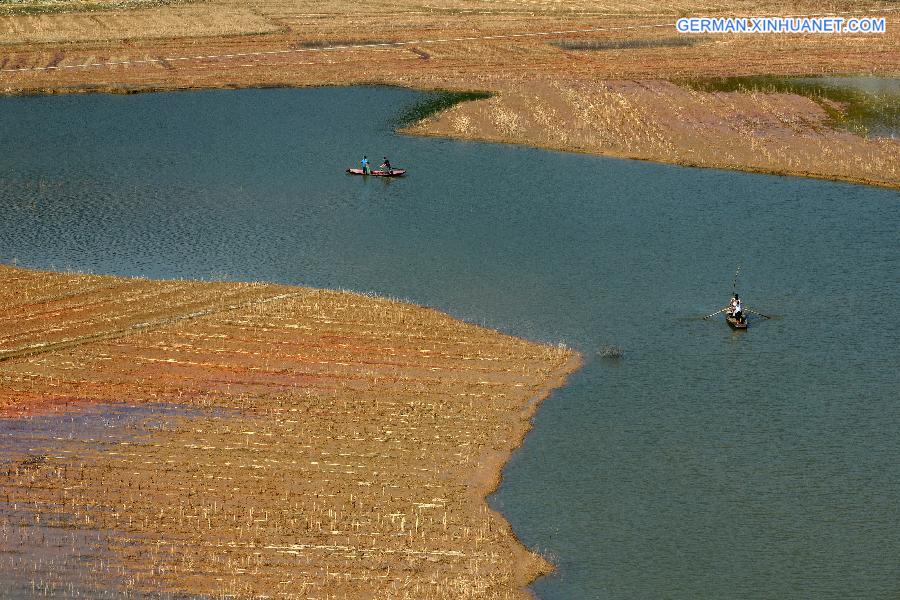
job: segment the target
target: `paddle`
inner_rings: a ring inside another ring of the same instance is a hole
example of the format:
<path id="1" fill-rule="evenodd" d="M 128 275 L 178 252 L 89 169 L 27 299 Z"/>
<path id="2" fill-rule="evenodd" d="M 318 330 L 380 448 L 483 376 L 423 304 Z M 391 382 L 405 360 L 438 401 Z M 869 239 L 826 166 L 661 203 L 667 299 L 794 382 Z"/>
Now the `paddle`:
<path id="1" fill-rule="evenodd" d="M 731 307 L 725 307 L 709 315 L 702 317 L 704 320 L 721 313 Z"/>
<path id="2" fill-rule="evenodd" d="M 752 313 L 764 318 L 768 319 L 772 319 L 773 317 L 763 314 L 748 308 L 744 309 L 748 312 Z"/>

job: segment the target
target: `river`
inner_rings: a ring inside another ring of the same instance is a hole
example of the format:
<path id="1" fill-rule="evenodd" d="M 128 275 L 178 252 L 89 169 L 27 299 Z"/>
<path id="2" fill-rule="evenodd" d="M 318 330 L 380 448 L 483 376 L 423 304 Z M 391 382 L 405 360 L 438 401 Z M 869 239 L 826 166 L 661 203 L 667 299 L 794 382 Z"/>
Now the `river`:
<path id="1" fill-rule="evenodd" d="M 893 314 L 898 300 L 900 197 L 896 191 L 826 181 L 678 167 L 509 146 L 395 135 L 390 120 L 422 95 L 393 88 L 322 88 L 5 98 L 0 101 L 0 259 L 26 266 L 161 278 L 261 280 L 372 292 L 442 309 L 460 318 L 539 341 L 568 344 L 584 353 L 585 367 L 541 406 L 522 449 L 515 454 L 491 503 L 505 514 L 524 543 L 548 556 L 560 568 L 532 587 L 540 598 L 896 598 L 900 593 L 900 338 Z M 727 303 L 738 264 L 737 288 L 748 307 L 776 318 L 753 318 L 747 332 L 732 332 L 721 318 L 698 319 Z M 387 180 L 344 175 L 363 155 L 409 169 L 407 178 Z M 624 350 L 618 360 L 598 356 L 604 344 Z"/>

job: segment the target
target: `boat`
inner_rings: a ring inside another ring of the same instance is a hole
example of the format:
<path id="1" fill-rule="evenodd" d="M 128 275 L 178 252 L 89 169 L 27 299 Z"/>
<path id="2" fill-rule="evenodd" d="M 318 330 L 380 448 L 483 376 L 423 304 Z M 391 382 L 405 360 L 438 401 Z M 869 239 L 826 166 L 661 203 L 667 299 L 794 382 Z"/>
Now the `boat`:
<path id="1" fill-rule="evenodd" d="M 407 171 L 404 169 L 391 169 L 390 171 L 378 170 L 372 170 L 367 174 L 362 169 L 356 168 L 349 168 L 345 171 L 349 174 L 358 175 L 367 175 L 385 177 L 398 177 L 404 175 Z"/>
<path id="2" fill-rule="evenodd" d="M 739 330 L 745 330 L 749 327 L 746 319 L 740 320 L 734 317 L 727 313 L 725 313 L 725 317 L 727 322 L 732 329 Z"/>

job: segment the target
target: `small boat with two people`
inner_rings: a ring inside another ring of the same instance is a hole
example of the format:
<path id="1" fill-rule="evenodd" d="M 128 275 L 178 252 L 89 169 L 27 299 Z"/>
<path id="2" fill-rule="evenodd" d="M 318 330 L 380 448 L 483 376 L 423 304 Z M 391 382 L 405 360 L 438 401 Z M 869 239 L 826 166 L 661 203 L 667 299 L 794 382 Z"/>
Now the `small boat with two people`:
<path id="1" fill-rule="evenodd" d="M 406 174 L 406 169 L 396 169 L 392 167 L 388 158 L 384 156 L 384 161 L 378 168 L 374 170 L 370 168 L 368 159 L 365 155 L 361 161 L 361 168 L 350 168 L 346 169 L 347 174 L 360 175 L 369 175 L 383 177 L 398 177 Z"/>

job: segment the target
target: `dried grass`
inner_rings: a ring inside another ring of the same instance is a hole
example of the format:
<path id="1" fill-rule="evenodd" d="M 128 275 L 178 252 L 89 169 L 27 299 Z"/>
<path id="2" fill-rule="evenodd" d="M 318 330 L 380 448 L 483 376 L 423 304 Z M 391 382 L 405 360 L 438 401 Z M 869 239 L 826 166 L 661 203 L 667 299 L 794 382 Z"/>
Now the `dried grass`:
<path id="1" fill-rule="evenodd" d="M 36 272 L 0 266 L 2 298 L 24 322 L 2 341 L 8 349 L 59 339 L 79 342 L 68 348 L 5 361 L 0 386 L 6 409 L 71 410 L 73 404 L 166 402 L 198 409 L 204 413 L 156 420 L 100 445 L 84 438 L 30 438 L 30 452 L 0 471 L 0 552 L 19 552 L 21 566 L 50 591 L 68 583 L 221 596 L 430 598 L 521 597 L 526 580 L 547 569 L 546 563 L 517 544 L 506 523 L 483 503 L 502 463 L 526 429 L 532 397 L 545 393 L 569 367 L 574 354 L 564 347 L 540 346 L 454 320 L 435 311 L 390 300 L 344 293 L 258 284 L 159 282 Z M 61 556 L 31 563 L 42 543 L 37 524 L 51 532 L 80 532 L 71 543 L 78 562 Z M 96 340 L 95 333 L 116 330 L 137 319 L 158 324 L 140 333 Z M 83 536 L 96 534 L 96 543 L 87 546 Z M 9 315 L 0 330 L 17 321 Z"/>
<path id="2" fill-rule="evenodd" d="M 656 80 L 650 81 L 556 82 L 550 85 L 539 83 L 512 86 L 489 101 L 475 102 L 458 107 L 452 115 L 432 120 L 412 131 L 428 134 L 527 144 L 564 150 L 573 148 L 588 152 L 698 166 L 742 169 L 844 179 L 900 188 L 900 141 L 884 138 L 869 138 L 830 127 L 831 117 L 817 102 L 802 96 L 781 93 L 741 92 L 706 92 Z M 464 118 L 468 124 L 466 135 L 457 125 Z"/>

